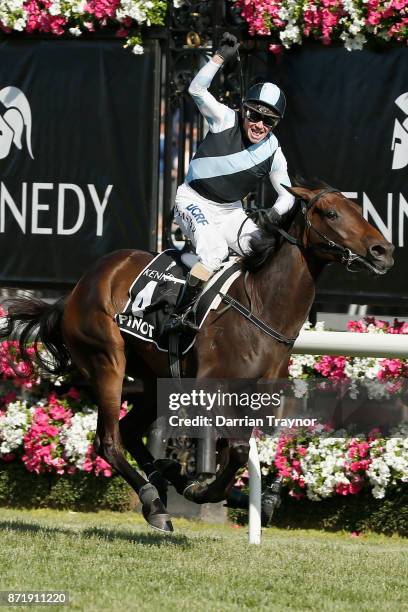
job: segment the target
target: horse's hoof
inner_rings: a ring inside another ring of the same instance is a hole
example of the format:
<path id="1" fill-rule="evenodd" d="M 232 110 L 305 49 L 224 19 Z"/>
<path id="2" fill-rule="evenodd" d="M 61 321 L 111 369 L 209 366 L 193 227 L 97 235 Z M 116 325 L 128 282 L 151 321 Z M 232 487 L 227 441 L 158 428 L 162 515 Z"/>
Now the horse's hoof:
<path id="1" fill-rule="evenodd" d="M 142 505 L 142 513 L 145 519 L 150 527 L 163 533 L 172 533 L 174 530 L 172 523 L 171 518 L 169 514 L 165 512 L 158 512 L 156 513 L 152 512 L 150 508 L 146 508 Z"/>
<path id="2" fill-rule="evenodd" d="M 282 479 L 277 479 L 272 485 L 266 488 L 262 495 L 261 500 L 261 520 L 262 526 L 266 527 L 270 525 L 272 520 L 273 515 L 276 509 L 280 507 L 281 503 L 281 499 Z"/>
<path id="3" fill-rule="evenodd" d="M 193 482 L 186 486 L 183 492 L 183 496 L 188 500 L 194 503 L 201 504 L 206 503 L 205 495 L 207 491 L 207 485 L 194 480 Z"/>
<path id="4" fill-rule="evenodd" d="M 171 518 L 159 497 L 157 490 L 151 483 L 148 483 L 142 487 L 139 492 L 139 497 L 142 504 L 142 514 L 147 522 L 151 527 L 164 533 L 169 533 L 174 531 L 171 520 Z"/>

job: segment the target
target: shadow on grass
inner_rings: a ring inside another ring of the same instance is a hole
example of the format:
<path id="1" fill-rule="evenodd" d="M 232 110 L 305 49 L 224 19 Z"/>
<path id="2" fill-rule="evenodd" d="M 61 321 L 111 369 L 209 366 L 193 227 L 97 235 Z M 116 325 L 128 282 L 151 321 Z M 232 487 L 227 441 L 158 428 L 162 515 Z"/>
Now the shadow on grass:
<path id="1" fill-rule="evenodd" d="M 0 522 L 0 530 L 4 530 L 13 531 L 25 534 L 42 533 L 52 535 L 56 534 L 71 535 L 77 535 L 71 529 L 56 527 L 52 527 L 40 524 L 32 523 L 19 520 L 4 520 Z"/>
<path id="2" fill-rule="evenodd" d="M 52 535 L 66 535 L 75 537 L 77 540 L 78 536 L 86 538 L 91 538 L 96 537 L 110 542 L 119 541 L 126 541 L 131 543 L 158 546 L 167 546 L 169 545 L 187 548 L 191 546 L 190 539 L 181 534 L 163 534 L 154 532 L 146 533 L 135 533 L 131 531 L 126 531 L 111 529 L 107 529 L 95 527 L 83 529 L 53 527 L 36 523 L 15 520 L 5 521 L 0 521 L 0 530 L 5 530 L 17 532 L 24 534 L 32 534 L 34 533 Z"/>
<path id="3" fill-rule="evenodd" d="M 152 531 L 147 533 L 135 533 L 130 531 L 126 531 L 111 529 L 98 528 L 94 527 L 83 530 L 82 533 L 84 537 L 95 537 L 104 539 L 108 541 L 123 540 L 130 542 L 141 544 L 160 546 L 174 545 L 186 548 L 191 546 L 191 542 L 185 535 L 179 534 L 164 534 Z"/>

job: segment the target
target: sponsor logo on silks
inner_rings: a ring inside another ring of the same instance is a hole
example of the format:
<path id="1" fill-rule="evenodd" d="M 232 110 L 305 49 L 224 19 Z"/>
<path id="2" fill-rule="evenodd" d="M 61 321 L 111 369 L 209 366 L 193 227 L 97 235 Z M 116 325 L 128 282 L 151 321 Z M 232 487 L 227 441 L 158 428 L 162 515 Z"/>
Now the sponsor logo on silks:
<path id="1" fill-rule="evenodd" d="M 150 338 L 154 337 L 153 336 L 154 325 L 148 323 L 142 319 L 131 315 L 120 314 L 116 316 L 120 326 L 137 331 L 141 335 Z"/>
<path id="2" fill-rule="evenodd" d="M 408 165 L 408 117 L 401 123 L 396 118 L 395 120 L 391 148 L 393 152 L 392 169 L 395 170 L 401 169 Z M 395 104 L 408 116 L 408 91 L 407 93 L 402 94 L 395 100 Z"/>
<path id="3" fill-rule="evenodd" d="M 187 206 L 187 210 L 189 210 L 191 214 L 194 218 L 197 224 L 205 225 L 209 225 L 209 223 L 206 219 L 205 216 L 201 210 L 200 207 L 192 203 L 193 204 L 191 204 Z"/>
<path id="4" fill-rule="evenodd" d="M 7 158 L 14 144 L 21 151 L 25 145 L 31 158 L 34 159 L 31 146 L 31 130 L 32 122 L 30 105 L 24 93 L 16 87 L 8 86 L 0 90 L 0 159 Z"/>

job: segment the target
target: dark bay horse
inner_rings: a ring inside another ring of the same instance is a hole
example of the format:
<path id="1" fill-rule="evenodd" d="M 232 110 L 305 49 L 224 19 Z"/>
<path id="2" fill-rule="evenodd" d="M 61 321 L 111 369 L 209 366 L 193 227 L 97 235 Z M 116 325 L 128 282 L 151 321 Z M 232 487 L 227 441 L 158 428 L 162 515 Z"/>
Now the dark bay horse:
<path id="1" fill-rule="evenodd" d="M 30 299 L 19 299 L 9 305 L 6 329 L 1 332 L 4 338 L 17 330 L 23 355 L 30 360 L 24 349 L 33 338 L 44 344 L 53 356 L 57 371 L 64 372 L 72 362 L 93 387 L 98 405 L 98 422 L 95 443 L 97 452 L 117 470 L 140 496 L 144 516 L 150 525 L 163 531 L 172 531 L 171 520 L 154 484 L 160 485 L 160 476 L 153 464 L 154 460 L 142 442 L 142 435 L 156 418 L 156 378 L 169 376 L 167 356 L 150 344 L 128 335 L 122 337 L 113 315 L 122 311 L 128 299 L 128 289 L 134 279 L 153 257 L 150 253 L 134 250 L 121 250 L 103 257 L 85 274 L 67 297 L 53 305 Z M 314 299 L 316 279 L 328 261 L 339 261 L 352 271 L 364 270 L 383 275 L 393 264 L 393 246 L 362 217 L 360 207 L 326 184 L 316 182 L 311 184 L 300 183 L 289 189 L 298 200 L 287 223 L 287 238 L 279 237 L 264 226 L 260 237 L 252 240 L 252 252 L 241 260 L 244 272 L 232 285 L 229 294 L 275 330 L 289 337 L 296 337 L 307 317 Z M 270 379 L 286 376 L 291 347 L 274 340 L 234 310 L 222 304 L 218 310 L 210 313 L 199 333 L 194 347 L 184 358 L 182 368 L 184 375 L 202 380 L 223 378 Z M 235 472 L 247 462 L 249 444 L 230 444 L 228 459 L 213 483 L 199 482 L 189 487 L 189 499 L 200 502 L 224 500 L 233 483 Z M 122 387 L 125 372 L 144 381 L 144 399 L 119 422 Z M 181 494 L 189 482 L 174 469 L 164 473 Z M 149 480 L 131 466 L 124 456 L 123 446 L 135 457 Z"/>

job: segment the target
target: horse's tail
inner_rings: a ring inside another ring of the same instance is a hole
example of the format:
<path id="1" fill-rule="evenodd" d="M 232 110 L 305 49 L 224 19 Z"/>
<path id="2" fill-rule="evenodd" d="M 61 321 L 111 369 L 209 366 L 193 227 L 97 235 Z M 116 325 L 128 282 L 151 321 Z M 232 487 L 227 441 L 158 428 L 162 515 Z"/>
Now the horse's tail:
<path id="1" fill-rule="evenodd" d="M 29 368 L 32 374 L 37 367 L 53 374 L 62 374 L 70 364 L 70 355 L 63 338 L 61 325 L 65 298 L 61 299 L 53 304 L 49 304 L 39 299 L 22 297 L 7 301 L 7 316 L 0 323 L 0 340 L 13 339 L 17 341 L 22 358 Z M 33 345 L 35 351 L 29 351 L 29 345 Z M 42 347 L 46 349 L 48 355 L 44 354 Z"/>

